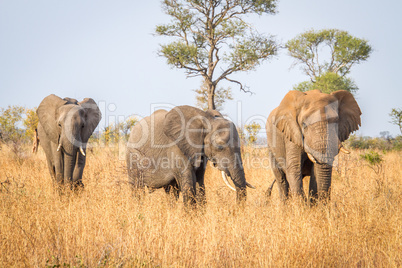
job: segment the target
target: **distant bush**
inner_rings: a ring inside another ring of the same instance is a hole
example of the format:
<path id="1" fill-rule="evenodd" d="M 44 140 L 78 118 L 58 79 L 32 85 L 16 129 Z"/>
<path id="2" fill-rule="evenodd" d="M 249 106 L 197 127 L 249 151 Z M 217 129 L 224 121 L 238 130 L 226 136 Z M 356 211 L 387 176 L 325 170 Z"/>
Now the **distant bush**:
<path id="1" fill-rule="evenodd" d="M 31 109 L 20 106 L 9 106 L 6 108 L 0 108 L 0 140 L 4 143 L 24 143 L 31 142 L 36 128 L 38 124 L 38 118 L 36 114 L 36 108 Z"/>
<path id="2" fill-rule="evenodd" d="M 371 165 L 378 165 L 382 163 L 383 161 L 383 156 L 377 152 L 373 151 L 369 151 L 364 154 L 361 154 L 360 157 L 362 159 L 369 163 Z"/>
<path id="3" fill-rule="evenodd" d="M 254 122 L 251 123 L 245 126 L 244 129 L 246 130 L 247 134 L 247 139 L 246 137 L 247 143 L 248 145 L 252 145 L 256 143 L 258 138 L 257 136 L 261 128 L 261 127 L 258 123 Z"/>
<path id="4" fill-rule="evenodd" d="M 386 151 L 395 150 L 399 151 L 402 150 L 402 136 L 398 136 L 394 138 L 390 137 L 391 136 L 385 137 L 374 137 L 374 138 L 366 136 L 362 137 L 362 136 L 351 135 L 349 139 L 348 140 L 348 145 L 350 148 L 359 149 L 374 149 Z"/>
<path id="5" fill-rule="evenodd" d="M 30 109 L 20 106 L 9 106 L 6 108 L 0 108 L 0 150 L 3 145 L 9 148 L 17 161 L 21 163 L 23 161 L 25 153 L 24 145 L 32 143 L 32 139 L 33 139 L 38 122 L 38 118 L 35 111 L 37 109 Z"/>
<path id="6" fill-rule="evenodd" d="M 105 144 L 106 145 L 110 145 L 119 143 L 119 141 L 127 142 L 129 137 L 131 128 L 139 121 L 136 117 L 131 117 L 124 121 L 117 124 L 110 124 L 109 126 L 105 127 L 101 134 L 97 136 L 99 136 L 101 143 Z M 94 137 L 91 141 L 99 137 L 94 136 Z"/>

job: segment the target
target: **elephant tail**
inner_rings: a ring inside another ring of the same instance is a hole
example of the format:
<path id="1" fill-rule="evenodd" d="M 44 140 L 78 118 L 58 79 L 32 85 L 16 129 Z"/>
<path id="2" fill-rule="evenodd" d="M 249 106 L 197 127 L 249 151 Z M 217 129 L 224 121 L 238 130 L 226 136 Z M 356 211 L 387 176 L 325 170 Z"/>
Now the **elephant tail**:
<path id="1" fill-rule="evenodd" d="M 36 128 L 35 131 L 33 140 L 33 144 L 32 151 L 33 153 L 37 153 L 39 144 L 39 141 L 38 132 Z"/>
<path id="2" fill-rule="evenodd" d="M 274 185 L 276 181 L 276 178 L 272 183 L 271 185 L 266 192 L 266 197 L 268 197 L 268 199 L 271 195 L 272 190 Z"/>

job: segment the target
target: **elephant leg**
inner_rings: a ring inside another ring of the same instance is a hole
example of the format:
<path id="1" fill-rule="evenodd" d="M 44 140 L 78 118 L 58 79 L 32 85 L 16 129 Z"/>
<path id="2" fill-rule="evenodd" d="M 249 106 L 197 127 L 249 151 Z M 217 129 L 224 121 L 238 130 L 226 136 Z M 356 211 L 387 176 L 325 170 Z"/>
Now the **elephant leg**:
<path id="1" fill-rule="evenodd" d="M 286 175 L 282 168 L 282 167 L 275 158 L 271 152 L 270 154 L 269 153 L 270 157 L 271 168 L 273 172 L 276 181 L 278 185 L 279 194 L 282 201 L 284 201 L 288 198 L 289 190 L 289 185 L 286 179 Z M 268 189 L 265 194 L 267 198 L 269 198 L 271 194 L 273 183 Z"/>
<path id="2" fill-rule="evenodd" d="M 207 204 L 206 203 L 205 191 L 204 178 L 203 178 L 200 180 L 197 179 L 196 186 L 196 198 L 197 204 L 203 205 Z"/>
<path id="3" fill-rule="evenodd" d="M 175 179 L 172 183 L 164 187 L 165 192 L 169 195 L 172 195 L 175 199 L 175 201 L 177 201 L 179 197 L 179 193 L 180 193 L 179 187 Z"/>
<path id="4" fill-rule="evenodd" d="M 136 168 L 132 168 L 128 170 L 129 180 L 129 184 L 131 185 L 132 195 L 140 201 L 145 194 L 144 173 L 143 171 Z"/>
<path id="5" fill-rule="evenodd" d="M 47 165 L 52 178 L 55 180 L 56 180 L 56 174 L 55 167 L 50 159 L 47 156 Z"/>
<path id="6" fill-rule="evenodd" d="M 299 197 L 305 198 L 305 194 L 303 188 L 303 180 L 301 174 L 300 175 L 296 174 L 290 174 L 290 176 L 286 176 L 289 178 L 289 184 L 291 192 L 292 195 L 295 196 L 301 196 Z"/>
<path id="7" fill-rule="evenodd" d="M 305 200 L 305 196 L 303 188 L 302 163 L 302 158 L 303 152 L 301 148 L 292 142 L 288 142 L 286 145 L 286 178 L 289 183 L 290 189 L 292 196 L 297 196 L 301 197 Z"/>
<path id="8" fill-rule="evenodd" d="M 311 169 L 311 173 L 309 187 L 309 198 L 310 204 L 315 204 L 315 203 L 318 198 L 317 182 L 316 177 L 314 171 L 314 165 Z"/>
<path id="9" fill-rule="evenodd" d="M 196 197 L 197 203 L 201 205 L 205 205 L 206 204 L 205 187 L 204 183 L 205 167 L 206 160 L 204 158 L 200 166 L 196 171 L 195 173 L 196 177 Z"/>
<path id="10" fill-rule="evenodd" d="M 284 201 L 288 198 L 289 192 L 289 184 L 286 178 L 285 172 L 282 170 L 278 168 L 273 168 L 273 172 L 277 182 L 278 186 L 279 194 L 282 201 Z M 266 193 L 266 195 L 270 194 L 269 188 Z"/>
<path id="11" fill-rule="evenodd" d="M 196 202 L 196 176 L 194 170 L 191 168 L 187 168 L 186 171 L 181 174 L 180 179 L 180 188 L 182 192 L 183 197 L 183 201 L 186 207 L 188 207 L 195 206 Z"/>
<path id="12" fill-rule="evenodd" d="M 57 160 L 58 156 L 54 153 L 53 152 L 51 143 L 49 141 L 47 142 L 43 142 L 42 145 L 44 151 L 46 156 L 46 160 L 50 175 L 51 175 L 52 179 L 58 183 L 62 183 L 63 176 L 57 176 L 57 173 L 58 169 L 56 169 Z M 56 151 L 56 148 L 53 150 Z"/>
<path id="13" fill-rule="evenodd" d="M 79 151 L 76 164 L 74 169 L 72 182 L 72 186 L 76 189 L 79 187 L 84 187 L 84 185 L 82 182 L 82 178 L 83 172 L 86 162 L 86 156 L 83 156 Z"/>
<path id="14" fill-rule="evenodd" d="M 54 155 L 54 172 L 56 181 L 60 187 L 64 185 L 64 169 L 63 156 L 61 152 L 56 152 Z M 55 149 L 54 149 L 55 151 L 57 150 Z"/>
<path id="15" fill-rule="evenodd" d="M 139 155 L 138 154 L 134 152 L 129 152 L 126 157 L 128 176 L 132 191 L 133 191 L 134 195 L 138 195 L 138 193 L 142 194 L 145 193 L 145 187 L 144 180 L 146 173 L 144 169 L 140 168 L 138 164 L 139 158 L 138 160 Z"/>

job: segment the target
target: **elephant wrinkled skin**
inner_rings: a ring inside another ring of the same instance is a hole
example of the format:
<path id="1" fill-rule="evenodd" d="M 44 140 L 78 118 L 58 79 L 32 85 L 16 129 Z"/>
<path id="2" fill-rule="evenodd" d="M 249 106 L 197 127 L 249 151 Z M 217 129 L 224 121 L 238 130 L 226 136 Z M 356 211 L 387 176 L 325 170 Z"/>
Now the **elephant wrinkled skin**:
<path id="1" fill-rule="evenodd" d="M 341 90 L 328 94 L 322 93 L 318 90 L 303 92 L 297 91 L 289 91 L 278 107 L 271 112 L 266 124 L 267 138 L 271 167 L 278 185 L 280 195 L 283 200 L 287 199 L 290 191 L 292 195 L 305 197 L 303 189 L 303 176 L 310 176 L 309 193 L 310 203 L 318 199 L 330 199 L 330 193 L 332 170 L 332 165 L 335 157 L 343 148 L 341 143 L 349 137 L 350 133 L 358 129 L 361 124 L 361 111 L 356 101 L 351 93 Z M 270 194 L 269 188 L 266 195 Z"/>
<path id="2" fill-rule="evenodd" d="M 82 176 L 86 160 L 86 145 L 90 137 L 101 119 L 101 112 L 93 99 L 87 98 L 80 102 L 74 99 L 68 98 L 62 99 L 55 95 L 51 94 L 42 100 L 37 110 L 39 119 L 38 130 L 38 139 L 45 152 L 50 173 L 59 185 L 66 183 L 70 183 L 72 187 L 82 186 Z"/>
<path id="3" fill-rule="evenodd" d="M 134 189 L 142 189 L 146 186 L 151 189 L 165 188 L 166 192 L 173 191 L 176 197 L 182 192 L 185 205 L 198 203 L 205 204 L 205 195 L 204 176 L 207 160 L 212 161 L 216 167 L 231 178 L 235 186 L 238 201 L 246 200 L 246 181 L 240 153 L 240 140 L 236 129 L 233 123 L 223 118 L 218 111 L 203 111 L 197 108 L 189 106 L 178 106 L 168 112 L 164 110 L 157 110 L 150 116 L 145 118 L 132 128 L 127 146 L 127 153 L 126 157 L 129 177 Z"/>

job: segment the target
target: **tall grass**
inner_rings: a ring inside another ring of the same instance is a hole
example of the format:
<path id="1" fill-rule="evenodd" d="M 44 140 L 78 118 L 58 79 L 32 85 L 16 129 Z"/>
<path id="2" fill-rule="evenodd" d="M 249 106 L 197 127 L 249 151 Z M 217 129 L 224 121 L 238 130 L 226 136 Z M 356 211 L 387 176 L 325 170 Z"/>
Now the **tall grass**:
<path id="1" fill-rule="evenodd" d="M 377 174 L 360 159 L 359 152 L 340 156 L 334 169 L 331 201 L 327 206 L 321 205 L 311 208 L 294 199 L 284 205 L 279 200 L 276 186 L 269 202 L 265 198 L 265 191 L 273 180 L 272 172 L 265 167 L 246 166 L 246 176 L 248 181 L 259 188 L 248 191 L 248 202 L 242 209 L 235 205 L 235 193 L 225 187 L 218 171 L 209 167 L 206 174 L 207 202 L 206 209 L 187 214 L 181 201 L 176 203 L 161 190 L 145 195 L 140 199 L 133 197 L 127 181 L 124 161 L 119 160 L 117 152 L 107 148 L 89 151 L 83 181 L 86 189 L 76 194 L 66 191 L 62 194 L 56 191 L 46 165 L 45 157 L 41 148 L 37 155 L 26 155 L 23 161 L 16 161 L 4 147 L 0 154 L 0 267 L 20 266 L 81 267 L 128 267 L 135 266 L 154 267 L 253 267 L 257 266 L 272 267 L 284 266 L 301 267 L 309 266 L 318 267 L 402 267 L 402 155 L 398 153 L 386 153 L 382 174 Z M 245 162 L 265 155 L 265 150 L 247 149 L 244 156 Z"/>

